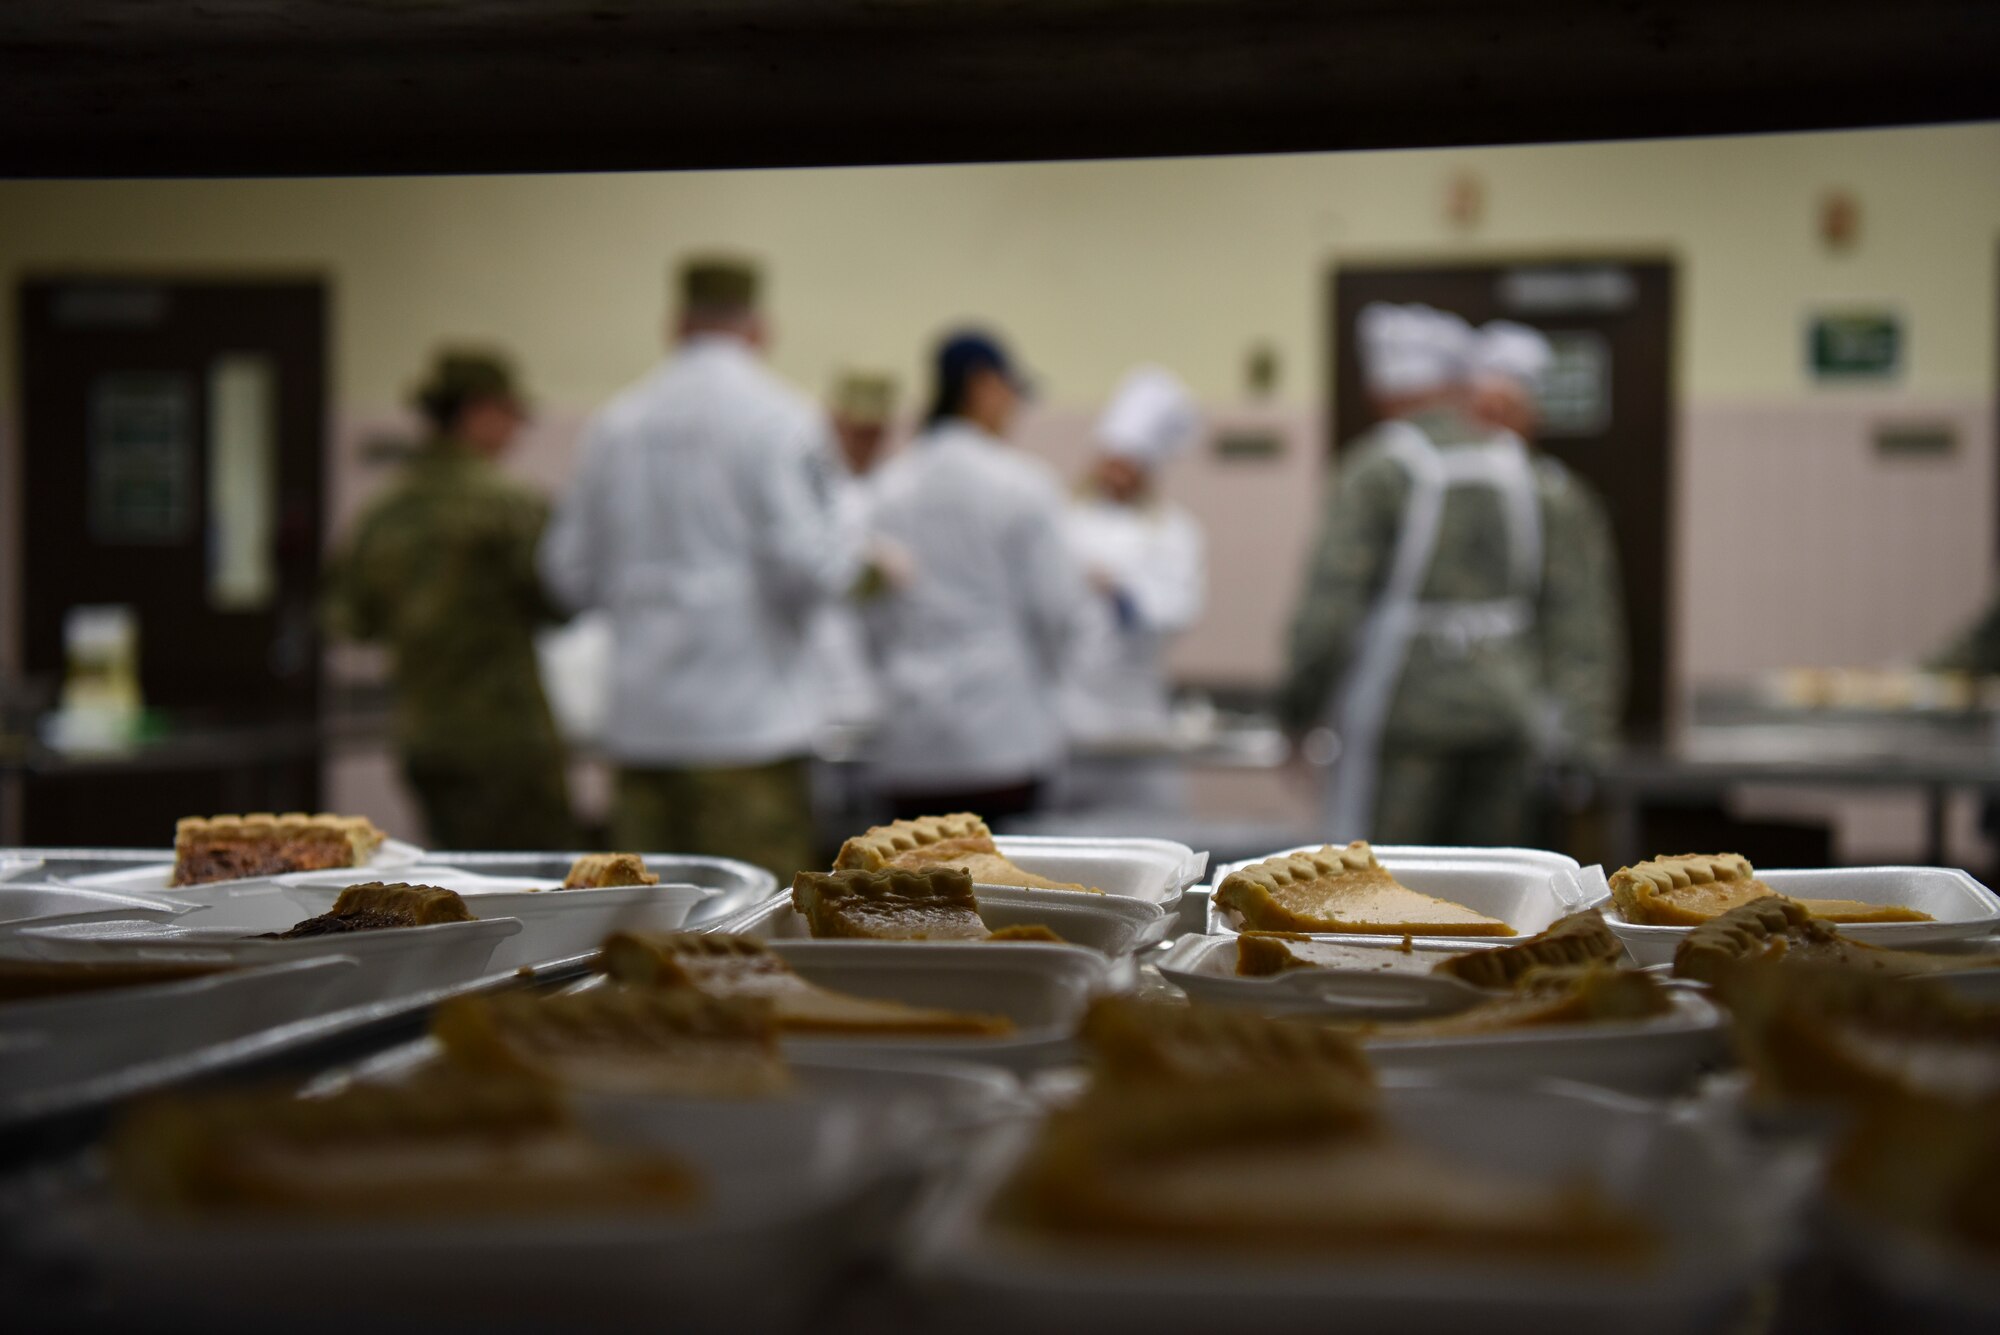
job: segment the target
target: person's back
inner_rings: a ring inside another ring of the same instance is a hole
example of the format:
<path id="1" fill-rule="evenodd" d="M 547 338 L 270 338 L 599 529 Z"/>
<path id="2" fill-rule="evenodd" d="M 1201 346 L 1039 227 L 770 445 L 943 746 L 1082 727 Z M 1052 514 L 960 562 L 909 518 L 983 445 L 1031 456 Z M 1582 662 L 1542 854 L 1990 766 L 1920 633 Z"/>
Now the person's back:
<path id="1" fill-rule="evenodd" d="M 1545 754 L 1561 758 L 1592 758 L 1607 752 L 1616 744 L 1626 696 L 1628 672 L 1625 615 L 1616 545 L 1607 503 L 1589 483 L 1551 455 L 1537 454 L 1534 461 L 1543 522 L 1545 563 L 1536 624 L 1543 712 L 1538 740 Z"/>
<path id="2" fill-rule="evenodd" d="M 1058 482 L 1045 468 L 966 426 L 950 425 L 930 433 L 884 469 L 876 494 L 872 527 L 908 550 L 915 573 L 908 585 L 880 599 L 868 612 L 880 650 L 883 715 L 879 753 L 883 770 L 896 785 L 1009 783 L 1046 770 L 1062 752 L 1053 688 L 1063 627 L 1056 622 L 1070 575 L 1054 519 L 1062 503 Z"/>
<path id="3" fill-rule="evenodd" d="M 820 591 L 817 581 L 773 556 L 787 545 L 806 552 L 805 563 L 837 563 L 838 555 L 812 556 L 818 535 L 773 533 L 773 523 L 817 523 L 816 508 L 777 511 L 762 496 L 778 473 L 803 473 L 815 426 L 809 410 L 732 340 L 697 340 L 606 407 L 590 433 L 586 480 L 593 490 L 576 522 L 589 525 L 594 558 L 593 593 L 611 611 L 617 636 L 611 713 L 620 723 L 608 741 L 614 755 L 645 763 L 752 763 L 803 750 L 813 718 L 800 648 L 807 614 Z M 558 571 L 560 546 L 551 545 L 550 574 L 557 589 L 575 589 L 582 581 Z"/>
<path id="4" fill-rule="evenodd" d="M 1423 430 L 1449 480 L 1443 489 L 1431 560 L 1417 593 L 1427 623 L 1412 638 L 1382 736 L 1391 747 L 1474 748 L 1526 746 L 1534 739 L 1540 666 L 1524 632 L 1531 626 L 1542 570 L 1539 515 L 1524 515 L 1523 507 L 1540 507 L 1529 473 L 1518 465 L 1519 443 L 1470 436 L 1469 423 L 1443 415 L 1426 415 L 1384 430 Z M 1492 485 L 1495 475 L 1530 486 Z"/>
<path id="5" fill-rule="evenodd" d="M 1013 408 L 1012 374 L 995 344 L 968 335 L 980 356 L 999 359 L 953 371 L 953 339 L 940 352 L 942 383 L 969 376 L 972 404 L 956 404 L 956 393 L 940 391 L 952 410 L 932 412 L 932 427 L 883 470 L 873 497 L 873 531 L 907 552 L 912 575 L 866 607 L 865 617 L 880 670 L 882 718 L 874 756 L 879 778 L 900 810 L 961 805 L 999 816 L 1031 807 L 1064 753 L 1056 678 L 1083 599 L 1082 581 L 1063 540 L 1061 485 L 1048 467 L 1005 446 L 999 436 Z M 983 412 L 986 395 L 999 407 Z"/>
<path id="6" fill-rule="evenodd" d="M 539 566 L 553 594 L 571 609 L 607 608 L 615 637 L 606 749 L 618 763 L 613 838 L 621 846 L 741 857 L 788 877 L 814 860 L 806 765 L 818 708 L 808 685 L 805 633 L 815 607 L 852 587 L 860 571 L 859 537 L 835 524 L 812 472 L 822 429 L 812 408 L 760 364 L 764 327 L 756 306 L 757 272 L 741 262 L 703 260 L 684 266 L 676 349 L 664 364 L 612 401 L 592 422 L 576 474 L 542 546 Z"/>
<path id="7" fill-rule="evenodd" d="M 510 439 L 519 416 L 502 363 L 449 353 L 425 394 L 445 403 L 435 414 L 436 435 L 422 446 L 403 474 L 366 508 L 328 575 L 328 613 L 335 633 L 386 643 L 392 655 L 395 687 L 395 738 L 408 778 L 424 806 L 432 840 L 443 848 L 564 848 L 573 842 L 563 775 L 563 751 L 543 693 L 534 646 L 535 629 L 558 616 L 537 578 L 533 557 L 548 511 L 541 498 L 504 477 L 491 461 Z"/>
<path id="8" fill-rule="evenodd" d="M 553 743 L 554 731 L 535 669 L 533 635 L 536 625 L 553 617 L 533 570 L 532 555 L 546 517 L 545 504 L 451 441 L 427 444 L 402 476 L 363 513 L 335 584 L 341 624 L 359 637 L 382 640 L 394 655 L 398 741 L 410 755 L 513 749 L 524 743 Z"/>
<path id="9" fill-rule="evenodd" d="M 815 460 L 816 484 L 826 497 L 833 525 L 865 542 L 878 468 L 893 420 L 897 387 L 886 374 L 848 371 L 838 378 L 828 404 L 830 434 Z M 808 628 L 808 659 L 818 702 L 820 725 L 835 731 L 872 725 L 880 716 L 880 698 L 860 619 L 859 598 L 876 592 L 872 586 L 822 604 Z"/>

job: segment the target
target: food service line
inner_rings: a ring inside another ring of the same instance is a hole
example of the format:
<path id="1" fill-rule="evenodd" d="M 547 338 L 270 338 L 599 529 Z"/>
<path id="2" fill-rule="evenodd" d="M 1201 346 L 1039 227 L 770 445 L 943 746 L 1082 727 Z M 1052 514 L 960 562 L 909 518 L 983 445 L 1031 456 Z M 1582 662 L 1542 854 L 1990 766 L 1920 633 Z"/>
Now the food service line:
<path id="1" fill-rule="evenodd" d="M 1103 1317 L 1154 1330 L 1189 1327 L 1200 1314 L 1286 1321 L 1315 1310 L 1386 1328 L 1477 1310 L 1502 1327 L 1641 1313 L 1660 1329 L 1700 1329 L 1773 1269 L 1801 1198 L 1751 1152 L 1727 1075 L 1697 1123 L 1666 1115 L 1704 1070 L 1722 1069 L 1723 1000 L 1757 1084 L 1796 1101 L 1816 1092 L 1769 1056 L 1787 1045 L 1785 1025 L 1894 1022 L 1910 1044 L 1948 1042 L 2000 962 L 1977 954 L 2000 921 L 2000 899 L 1963 873 L 1921 868 L 1761 873 L 1733 854 L 1655 858 L 1606 877 L 1551 854 L 1453 849 L 1300 848 L 1216 871 L 1201 933 L 1179 939 L 1159 960 L 1176 980 L 1231 1005 L 1186 1007 L 1137 1001 L 1114 965 L 1173 931 L 1173 910 L 1201 869 L 1192 851 L 1145 896 L 1116 894 L 1110 845 L 1132 866 L 1144 841 L 994 840 L 975 816 L 953 816 L 873 830 L 850 841 L 837 865 L 693 933 L 618 933 L 594 961 L 615 985 L 442 998 L 422 1044 L 401 1029 L 402 1070 L 335 1084 L 322 1107 L 237 1099 L 233 1115 L 336 1132 L 367 1107 L 434 1117 L 472 1072 L 531 1069 L 628 1133 L 670 1134 L 719 1193 L 712 1209 L 665 1230 L 635 1221 L 604 1251 L 550 1222 L 480 1241 L 444 1222 L 429 1255 L 520 1268 L 515 1285 L 592 1277 L 636 1304 L 657 1285 L 606 1258 L 713 1256 L 712 1274 L 667 1267 L 696 1312 L 727 1300 L 727 1220 L 748 1220 L 770 1247 L 854 1215 L 860 1196 L 817 1196 L 806 1214 L 758 1194 L 759 1173 L 821 1173 L 845 1122 L 836 1104 L 717 1105 L 695 1097 L 775 1080 L 843 1080 L 848 1098 L 905 1101 L 919 1080 L 903 1065 L 861 1074 L 897 1047 L 867 1035 L 884 1027 L 919 1039 L 901 1052 L 1012 1065 L 1054 1108 L 1046 1117 L 926 1139 L 936 1108 L 896 1136 L 857 1139 L 848 1192 L 927 1185 L 906 1230 L 872 1236 L 937 1316 L 1086 1327 Z M 203 1257 L 203 1234 L 134 1233 L 83 1212 L 77 1242 L 123 1278 L 126 1301 L 223 1300 L 173 1277 Z M 395 1289 L 395 1252 L 351 1229 L 309 1247 L 282 1226 L 257 1244 L 265 1289 L 338 1258 L 361 1265 L 379 1297 L 465 1293 L 422 1266 Z M 1821 1060 L 1920 1109 L 1935 1091 L 1829 1033 Z M 1197 1245 L 1210 1264 L 1190 1270 L 1094 1251 L 1087 1267 L 1069 1256 L 1136 1228 L 1158 1246 Z M 1329 1249 L 1314 1265 L 1253 1272 L 1215 1251 L 1222 1243 L 1302 1245 Z M 1463 1250 L 1385 1252 L 1386 1268 L 1358 1264 L 1380 1241 L 1384 1211 Z M 1046 959 L 1075 974 L 1061 1005 L 986 981 L 994 968 L 1033 979 Z M 1387 974 L 1468 983 L 1390 1006 L 1359 981 Z M 1888 1141 L 1841 1188 L 1883 1202 L 1866 1173 L 1912 1169 Z M 1533 1257 L 1592 1255 L 1603 1276 L 1559 1275 Z M 681 1170 L 650 1159 L 664 1202 L 686 1198 Z M 1645 1093 L 1643 1100 L 1538 1083 L 1536 1074 Z M 1525 1248 L 1497 1269 L 1434 1263 Z M 640 1036 L 703 1016 L 675 1047 Z M 837 1258 L 798 1279 L 800 1313 Z M 138 1148 L 170 1146 L 156 1113 Z M 1547 1193 L 1579 1173 L 1589 1193 Z"/>

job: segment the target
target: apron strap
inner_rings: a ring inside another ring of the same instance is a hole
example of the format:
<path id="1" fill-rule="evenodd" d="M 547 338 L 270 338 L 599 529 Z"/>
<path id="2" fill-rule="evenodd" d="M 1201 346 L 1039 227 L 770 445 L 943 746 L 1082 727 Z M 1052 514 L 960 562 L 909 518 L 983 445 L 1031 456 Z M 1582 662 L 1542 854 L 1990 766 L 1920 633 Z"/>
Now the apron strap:
<path id="1" fill-rule="evenodd" d="M 1435 552 L 1447 478 L 1439 450 L 1419 428 L 1400 420 L 1385 427 L 1385 446 L 1410 477 L 1411 489 L 1405 503 L 1387 579 L 1361 627 L 1360 651 L 1336 696 L 1333 723 L 1341 747 L 1330 780 L 1325 813 L 1327 838 L 1342 842 L 1367 837 L 1372 822 L 1382 733 L 1393 694 L 1417 626 L 1417 600 Z"/>
<path id="2" fill-rule="evenodd" d="M 1532 609 L 1522 606 L 1538 596 L 1542 574 L 1542 535 L 1538 494 L 1532 466 L 1522 441 L 1511 432 L 1498 432 L 1487 444 L 1440 450 L 1419 427 L 1399 420 L 1385 425 L 1385 447 L 1409 475 L 1410 485 L 1386 582 L 1362 625 L 1360 650 L 1333 701 L 1332 721 L 1340 746 L 1324 803 L 1325 835 L 1336 842 L 1371 837 L 1383 738 L 1390 706 L 1413 639 L 1431 619 L 1420 596 L 1437 548 L 1445 491 L 1454 485 L 1485 485 L 1499 492 L 1507 520 L 1511 581 L 1515 597 L 1505 600 L 1507 631 L 1526 631 Z M 1502 613 L 1494 606 L 1487 615 L 1496 619 Z"/>

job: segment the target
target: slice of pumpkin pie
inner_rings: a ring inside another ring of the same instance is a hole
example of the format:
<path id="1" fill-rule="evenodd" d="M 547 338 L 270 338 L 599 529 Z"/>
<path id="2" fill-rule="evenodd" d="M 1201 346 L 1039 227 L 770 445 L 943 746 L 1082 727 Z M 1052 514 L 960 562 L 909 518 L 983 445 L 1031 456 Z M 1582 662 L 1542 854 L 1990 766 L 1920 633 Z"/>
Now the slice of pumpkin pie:
<path id="1" fill-rule="evenodd" d="M 604 988 L 547 996 L 513 992 L 455 998 L 442 1003 L 432 1018 L 432 1032 L 453 1064 L 475 1072 L 534 1079 L 572 1090 L 739 1099 L 781 1093 L 790 1086 L 790 1073 L 778 1049 L 777 1033 L 768 1003 L 751 999 L 716 999 L 687 988 Z"/>
<path id="2" fill-rule="evenodd" d="M 1629 924 L 1668 926 L 1697 926 L 1752 901 L 1776 893 L 1757 876 L 1749 860 L 1738 853 L 1663 855 L 1621 869 L 1608 880 L 1614 904 Z M 1885 905 L 1852 900 L 1798 898 L 1810 915 L 1832 922 L 1876 923 L 1932 921 L 1931 915 L 1899 905 Z"/>
<path id="3" fill-rule="evenodd" d="M 1894 977 L 1909 977 L 2000 967 L 2000 954 L 1945 954 L 1884 948 L 1844 936 L 1827 922 L 1812 915 L 1803 903 L 1775 893 L 1749 901 L 1694 928 L 1676 947 L 1672 966 L 1676 976 L 1714 984 L 1735 966 L 1756 963 L 1826 964 Z"/>
<path id="4" fill-rule="evenodd" d="M 1406 888 L 1378 862 L 1368 842 L 1356 841 L 1344 847 L 1328 845 L 1314 852 L 1277 856 L 1229 874 L 1215 893 L 1215 904 L 1237 913 L 1246 928 L 1270 931 L 1428 936 L 1513 936 L 1516 931 L 1506 923 L 1459 904 Z"/>
<path id="5" fill-rule="evenodd" d="M 655 934 L 620 932 L 605 940 L 599 966 L 614 980 L 628 985 L 686 987 L 716 998 L 764 998 L 771 1004 L 774 1022 L 782 1032 L 816 1036 L 868 1035 L 879 1036 L 991 1037 L 1012 1033 L 1014 1025 L 1003 1016 L 951 1011 L 851 995 L 823 988 L 802 979 L 761 941 L 737 935 L 692 933 Z"/>
<path id="6" fill-rule="evenodd" d="M 965 869 L 973 883 L 1039 889 L 1053 889 L 1099 893 L 1098 887 L 1055 881 L 1020 868 L 999 851 L 988 825 L 978 816 L 967 812 L 892 822 L 848 839 L 840 848 L 834 870 L 921 870 L 941 866 Z"/>
<path id="7" fill-rule="evenodd" d="M 536 1082 L 474 1075 L 444 1067 L 395 1084 L 356 1083 L 326 1098 L 301 1099 L 279 1089 L 162 1095 L 121 1116 L 108 1145 L 112 1179 L 134 1202 L 152 1210 L 182 1214 L 283 1215 L 407 1225 L 408 1221 L 687 1210 L 705 1195 L 700 1175 L 680 1159 L 599 1144 L 573 1121 L 556 1090 Z"/>

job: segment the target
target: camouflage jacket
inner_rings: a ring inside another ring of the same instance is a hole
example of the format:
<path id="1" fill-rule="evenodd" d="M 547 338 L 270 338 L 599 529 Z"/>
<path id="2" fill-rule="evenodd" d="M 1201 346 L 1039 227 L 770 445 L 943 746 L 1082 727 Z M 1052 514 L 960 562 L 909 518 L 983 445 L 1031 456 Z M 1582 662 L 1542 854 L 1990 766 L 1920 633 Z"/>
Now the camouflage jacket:
<path id="1" fill-rule="evenodd" d="M 1590 751 L 1613 738 L 1625 687 L 1625 638 L 1615 552 L 1602 502 L 1556 459 L 1536 454 L 1533 465 L 1542 524 L 1543 567 L 1528 634 L 1463 645 L 1446 644 L 1420 633 L 1412 639 L 1384 729 L 1385 739 L 1398 744 L 1443 748 L 1529 745 L 1548 750 Z M 1411 477 L 1374 432 L 1348 450 L 1333 483 L 1291 631 L 1289 668 L 1278 709 L 1287 726 L 1300 731 L 1325 718 L 1335 692 L 1360 651 L 1363 624 L 1384 587 L 1411 490 Z M 1435 551 L 1419 595 L 1427 603 L 1500 599 L 1510 593 L 1508 526 L 1500 495 L 1489 487 L 1454 487 L 1446 490 Z M 1441 448 L 1474 443 L 1482 434 L 1459 418 L 1432 413 L 1412 420 Z"/>
<path id="2" fill-rule="evenodd" d="M 424 447 L 395 482 L 368 506 L 327 573 L 326 613 L 335 635 L 387 643 L 394 659 L 397 740 L 404 756 L 440 760 L 545 762 L 560 746 L 540 681 L 533 636 L 539 624 L 558 618 L 537 577 L 533 555 L 548 513 L 546 503 L 455 442 L 437 439 Z"/>
<path id="3" fill-rule="evenodd" d="M 1944 648 L 1929 659 L 1925 665 L 1933 671 L 1958 671 L 1981 675 L 2000 673 L 2000 597 L 1995 597 L 1972 624 L 1967 626 Z"/>

